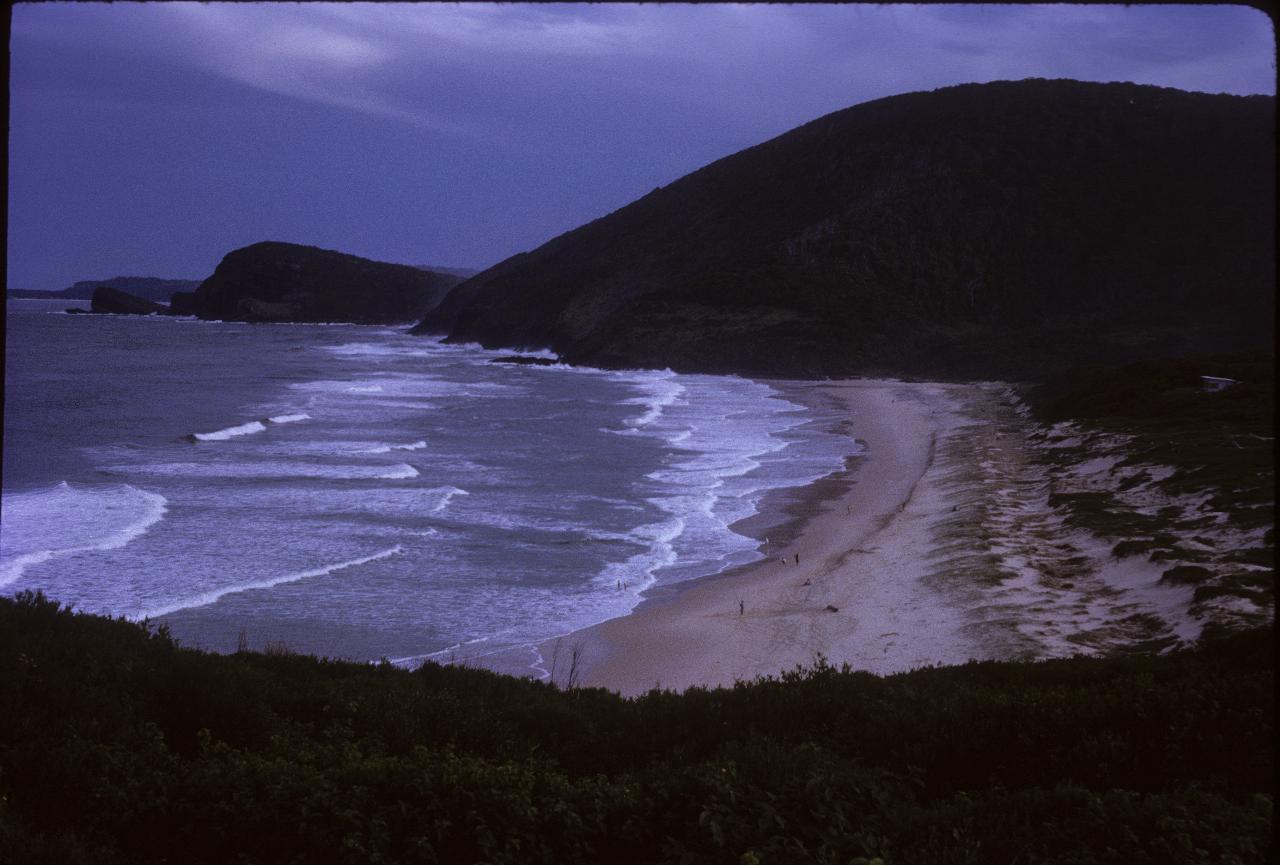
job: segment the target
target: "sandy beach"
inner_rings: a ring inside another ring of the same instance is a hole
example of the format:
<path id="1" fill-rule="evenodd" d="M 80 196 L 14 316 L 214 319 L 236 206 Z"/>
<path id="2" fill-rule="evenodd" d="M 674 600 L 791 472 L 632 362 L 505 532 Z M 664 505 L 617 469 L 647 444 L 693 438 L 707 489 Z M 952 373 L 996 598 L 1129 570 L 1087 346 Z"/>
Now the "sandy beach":
<path id="1" fill-rule="evenodd" d="M 1189 514 L 1203 502 L 1163 497 L 1154 481 L 1162 475 L 1150 466 L 1120 464 L 1123 442 L 1111 456 L 1054 466 L 1046 454 L 1054 448 L 1079 444 L 1070 432 L 1045 430 L 1032 423 L 1007 384 L 848 380 L 779 383 L 789 400 L 839 403 L 848 416 L 851 434 L 865 449 L 844 474 L 809 486 L 790 509 L 795 523 L 758 547 L 765 559 L 699 580 L 651 589 L 632 613 L 542 644 L 539 649 L 553 681 L 606 688 L 630 696 L 658 689 L 723 686 L 812 665 L 817 659 L 881 674 L 977 659 L 1018 659 L 1100 653 L 1127 647 L 1159 651 L 1198 639 L 1207 609 L 1191 615 L 1192 589 L 1161 578 L 1170 565 L 1141 556 L 1116 557 L 1110 540 L 1078 529 L 1053 502 L 1053 492 L 1123 489 L 1135 509 L 1179 508 Z M 1258 540 L 1235 536 L 1226 524 L 1207 530 L 1222 549 Z"/>
<path id="2" fill-rule="evenodd" d="M 680 690 L 694 685 L 717 686 L 812 664 L 817 657 L 883 672 L 934 663 L 959 662 L 982 653 L 958 635 L 963 619 L 922 582 L 930 552 L 930 529 L 944 505 L 936 456 L 938 431 L 952 429 L 963 420 L 961 407 L 973 386 L 872 380 L 792 384 L 791 397 L 837 400 L 847 411 L 866 454 L 856 459 L 837 496 L 815 494 L 801 510 L 799 532 L 787 543 L 761 544 L 764 560 L 689 584 L 655 591 L 631 615 L 600 624 L 543 646 L 544 659 L 556 655 L 561 679 L 572 647 L 577 647 L 579 682 L 632 695 L 657 687 Z M 910 629 L 911 642 L 898 638 Z"/>

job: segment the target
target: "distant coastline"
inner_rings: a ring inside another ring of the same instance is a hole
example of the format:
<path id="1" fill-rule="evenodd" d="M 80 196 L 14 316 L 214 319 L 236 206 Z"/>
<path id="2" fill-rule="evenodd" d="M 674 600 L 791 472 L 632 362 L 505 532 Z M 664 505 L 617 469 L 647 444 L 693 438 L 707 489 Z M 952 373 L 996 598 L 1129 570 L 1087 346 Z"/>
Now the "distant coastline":
<path id="1" fill-rule="evenodd" d="M 124 292 L 149 301 L 167 303 L 175 292 L 193 291 L 202 281 L 149 277 L 121 276 L 102 280 L 83 280 L 61 290 L 7 289 L 5 296 L 24 299 L 59 300 L 90 300 L 99 288 L 106 288 Z"/>

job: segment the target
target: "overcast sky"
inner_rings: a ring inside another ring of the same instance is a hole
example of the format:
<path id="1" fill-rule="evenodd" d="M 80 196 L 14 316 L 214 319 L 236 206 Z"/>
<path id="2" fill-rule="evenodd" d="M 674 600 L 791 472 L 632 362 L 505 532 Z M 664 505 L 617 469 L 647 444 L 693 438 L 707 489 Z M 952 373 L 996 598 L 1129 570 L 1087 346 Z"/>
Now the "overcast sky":
<path id="1" fill-rule="evenodd" d="M 233 248 L 266 239 L 305 243 L 388 261 L 482 268 L 604 214 L 699 167 L 834 110 L 883 96 L 966 82 L 1038 77 L 1140 82 L 1210 92 L 1275 94 L 1274 35 L 1267 16 L 1243 6 L 1113 6 L 632 5 L 48 3 L 16 5 L 12 11 L 8 253 L 9 287 L 62 288 L 77 280 L 129 274 L 201 279 Z"/>

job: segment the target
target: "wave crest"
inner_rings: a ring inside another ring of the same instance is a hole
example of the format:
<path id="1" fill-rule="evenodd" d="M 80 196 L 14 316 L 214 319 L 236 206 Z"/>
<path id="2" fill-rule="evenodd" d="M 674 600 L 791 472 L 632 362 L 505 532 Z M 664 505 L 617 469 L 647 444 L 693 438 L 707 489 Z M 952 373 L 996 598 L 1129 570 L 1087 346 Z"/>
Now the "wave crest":
<path id="1" fill-rule="evenodd" d="M 51 489 L 3 496 L 4 519 L 0 539 L 0 587 L 17 581 L 28 567 L 58 557 L 86 551 L 105 551 L 121 548 L 144 534 L 167 514 L 168 502 L 164 496 L 127 485 L 103 489 L 77 489 L 64 481 Z"/>
<path id="2" fill-rule="evenodd" d="M 403 548 L 398 544 L 393 547 L 362 557 L 304 571 L 218 588 L 195 597 L 154 608 L 133 617 L 138 619 L 155 618 L 185 609 L 205 606 L 214 603 L 227 595 L 257 589 L 265 589 L 314 577 L 322 576 L 389 557 L 401 553 Z"/>
<path id="3" fill-rule="evenodd" d="M 265 431 L 266 427 L 261 421 L 256 420 L 242 424 L 207 433 L 194 433 L 189 435 L 188 439 L 194 442 L 223 441 L 236 437 Z"/>

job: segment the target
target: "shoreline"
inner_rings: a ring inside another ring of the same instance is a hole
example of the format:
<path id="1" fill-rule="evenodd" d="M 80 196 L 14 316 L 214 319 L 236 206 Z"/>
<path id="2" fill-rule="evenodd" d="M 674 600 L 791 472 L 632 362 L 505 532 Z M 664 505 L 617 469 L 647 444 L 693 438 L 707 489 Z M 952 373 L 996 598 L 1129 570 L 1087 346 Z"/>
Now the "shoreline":
<path id="1" fill-rule="evenodd" d="M 939 429 L 958 423 L 957 385 L 876 379 L 855 379 L 826 382 L 781 382 L 786 397 L 803 401 L 836 400 L 847 414 L 864 453 L 847 457 L 845 470 L 792 491 L 792 501 L 781 506 L 787 519 L 767 548 L 761 543 L 764 559 L 701 578 L 652 588 L 629 614 L 541 643 L 538 648 L 554 681 L 564 681 L 572 664 L 576 683 L 634 696 L 655 687 L 681 690 L 693 686 L 723 686 L 812 664 L 820 657 L 865 668 L 872 650 L 892 668 L 967 661 L 955 654 L 959 625 L 954 611 L 943 610 L 938 594 L 918 584 L 924 573 L 907 574 L 902 561 L 885 562 L 881 545 L 899 557 L 924 551 L 937 501 L 922 501 L 920 486 L 933 472 Z M 949 624 L 947 646 L 916 643 L 893 653 L 869 613 L 870 594 L 886 595 L 875 605 L 897 613 L 904 603 L 918 617 Z M 901 580 L 874 586 L 870 575 L 889 564 Z M 880 536 L 893 531 L 889 544 Z"/>
<path id="2" fill-rule="evenodd" d="M 1190 560 L 1199 579 L 1228 580 L 1242 568 L 1229 551 L 1266 545 L 1262 527 L 1235 527 L 1225 513 L 1205 513 L 1208 493 L 1161 489 L 1160 481 L 1174 470 L 1132 458 L 1125 435 L 1084 429 L 1068 423 L 1045 427 L 1034 422 L 1007 382 L 910 382 L 888 379 L 853 380 L 775 383 L 794 401 L 838 400 L 863 451 L 846 462 L 847 470 L 791 490 L 780 511 L 796 517 L 758 561 L 689 581 L 649 589 L 631 613 L 536 645 L 553 684 L 602 688 L 630 697 L 658 690 L 723 687 L 811 667 L 819 661 L 881 675 L 975 660 L 1017 661 L 1135 651 L 1162 652 L 1196 643 L 1210 624 L 1219 627 L 1265 618 L 1272 607 L 1247 607 L 1227 589 L 1203 593 L 1180 577 Z M 1157 511 L 1196 526 L 1192 553 L 1154 551 L 1133 522 Z M 1107 524 L 1079 517 L 1069 503 L 1080 497 L 1105 497 L 1117 511 Z M 778 511 L 758 523 L 778 525 Z"/>

